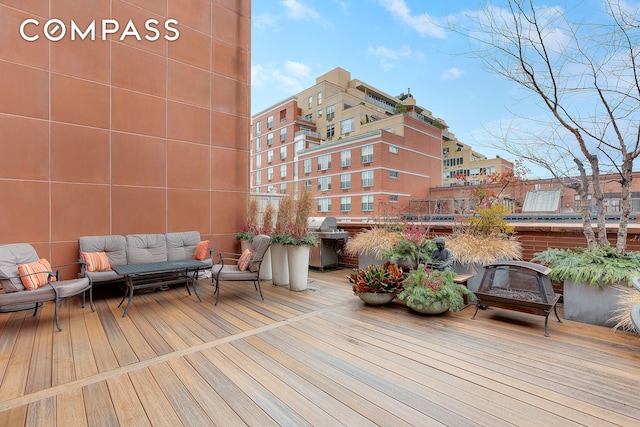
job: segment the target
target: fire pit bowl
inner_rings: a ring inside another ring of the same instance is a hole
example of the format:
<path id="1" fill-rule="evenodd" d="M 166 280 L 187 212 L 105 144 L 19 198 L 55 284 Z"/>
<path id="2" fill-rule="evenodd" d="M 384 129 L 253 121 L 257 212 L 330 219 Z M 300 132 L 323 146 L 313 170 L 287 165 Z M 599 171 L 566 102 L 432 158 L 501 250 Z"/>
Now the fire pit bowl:
<path id="1" fill-rule="evenodd" d="M 480 307 L 494 307 L 523 312 L 531 314 L 545 316 L 545 336 L 549 337 L 548 330 L 548 317 L 553 309 L 558 322 L 562 322 L 557 313 L 556 305 L 561 295 L 555 295 L 549 275 L 552 270 L 539 264 L 521 261 L 504 261 L 490 264 L 485 266 L 485 271 L 478 289 L 475 293 L 477 299 L 475 312 L 472 318 L 474 320 Z"/>

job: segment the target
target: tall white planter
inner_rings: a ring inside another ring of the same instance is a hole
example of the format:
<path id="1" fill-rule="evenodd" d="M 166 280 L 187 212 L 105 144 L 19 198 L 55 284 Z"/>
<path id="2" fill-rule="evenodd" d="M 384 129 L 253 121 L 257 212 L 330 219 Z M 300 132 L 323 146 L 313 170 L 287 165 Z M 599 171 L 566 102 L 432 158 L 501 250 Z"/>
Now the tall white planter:
<path id="1" fill-rule="evenodd" d="M 250 249 L 251 247 L 251 242 L 247 239 L 240 239 L 241 249 L 241 253 L 245 251 L 246 249 Z"/>
<path id="2" fill-rule="evenodd" d="M 291 291 L 303 291 L 307 289 L 308 283 L 308 274 L 310 259 L 310 248 L 307 244 L 302 246 L 286 245 L 289 269 L 289 283 Z"/>
<path id="3" fill-rule="evenodd" d="M 265 253 L 263 260 L 261 264 L 259 276 L 261 281 L 268 281 L 272 280 L 272 275 L 271 252 L 271 247 L 269 247 Z"/>
<path id="4" fill-rule="evenodd" d="M 271 256 L 272 278 L 273 285 L 281 286 L 289 284 L 289 272 L 287 250 L 285 246 L 279 243 L 273 243 L 270 247 Z"/>

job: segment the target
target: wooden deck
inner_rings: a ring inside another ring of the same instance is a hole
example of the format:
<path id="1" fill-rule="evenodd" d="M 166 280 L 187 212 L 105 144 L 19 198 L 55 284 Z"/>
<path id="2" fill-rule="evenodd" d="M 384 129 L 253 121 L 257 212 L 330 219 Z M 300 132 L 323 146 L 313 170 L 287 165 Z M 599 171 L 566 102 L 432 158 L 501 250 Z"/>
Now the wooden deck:
<path id="1" fill-rule="evenodd" d="M 557 323 L 551 315 L 549 325 L 550 338 L 545 338 L 543 317 L 496 309 L 482 311 L 472 320 L 473 308 L 437 316 L 421 316 L 396 303 L 380 308 L 368 307 L 352 294 L 344 270 L 311 273 L 310 289 L 299 294 L 263 281 L 264 302 L 249 283 L 224 283 L 218 307 L 210 284 L 200 282 L 201 304 L 182 287 L 135 296 L 127 317 L 121 317 L 120 292 L 97 288 L 95 313 L 80 307 L 79 298 L 64 302 L 61 314 L 63 332 L 57 332 L 53 319 L 53 304 L 47 304 L 35 318 L 32 311 L 0 314 L 0 426 L 84 426 L 273 425 L 354 426 L 453 425 L 628 426 L 640 424 L 640 336 L 572 322 Z"/>

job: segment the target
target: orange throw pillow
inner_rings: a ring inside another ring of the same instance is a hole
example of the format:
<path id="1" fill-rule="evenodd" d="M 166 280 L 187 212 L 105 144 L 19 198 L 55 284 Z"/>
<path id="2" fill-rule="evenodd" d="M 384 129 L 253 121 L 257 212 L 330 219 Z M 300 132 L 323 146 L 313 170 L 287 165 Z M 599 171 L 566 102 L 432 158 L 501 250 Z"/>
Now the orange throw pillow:
<path id="1" fill-rule="evenodd" d="M 246 271 L 253 256 L 253 255 L 250 249 L 245 249 L 238 261 L 238 266 L 240 271 Z"/>
<path id="2" fill-rule="evenodd" d="M 111 268 L 108 258 L 105 252 L 81 252 L 81 257 L 83 261 L 87 264 L 86 270 L 89 272 L 93 272 L 106 271 L 110 270 Z"/>
<path id="3" fill-rule="evenodd" d="M 210 245 L 210 241 L 208 240 L 204 240 L 206 241 L 200 241 L 197 245 L 194 251 L 194 259 L 197 260 L 202 261 L 206 258 L 209 251 Z"/>
<path id="4" fill-rule="evenodd" d="M 48 283 L 49 273 L 51 269 L 50 263 L 45 259 L 40 259 L 38 262 L 23 264 L 18 265 L 18 273 L 22 276 L 21 280 L 26 289 L 30 290 L 34 290 Z M 51 281 L 56 281 L 55 277 L 51 277 Z"/>

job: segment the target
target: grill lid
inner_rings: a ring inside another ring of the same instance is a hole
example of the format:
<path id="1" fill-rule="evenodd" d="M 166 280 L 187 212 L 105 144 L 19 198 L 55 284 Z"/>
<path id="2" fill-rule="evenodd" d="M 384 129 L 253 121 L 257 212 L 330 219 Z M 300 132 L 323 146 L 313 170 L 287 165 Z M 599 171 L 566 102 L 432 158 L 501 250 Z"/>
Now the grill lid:
<path id="1" fill-rule="evenodd" d="M 316 232 L 329 232 L 337 229 L 337 219 L 334 217 L 310 217 L 308 220 L 308 225 L 309 231 Z"/>

